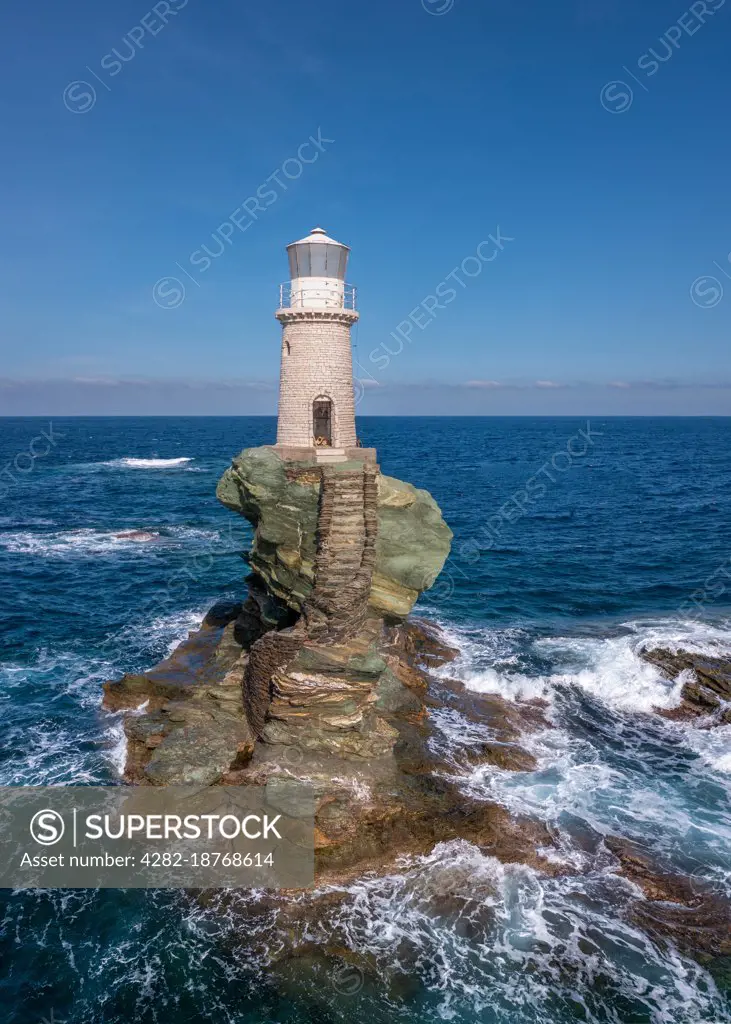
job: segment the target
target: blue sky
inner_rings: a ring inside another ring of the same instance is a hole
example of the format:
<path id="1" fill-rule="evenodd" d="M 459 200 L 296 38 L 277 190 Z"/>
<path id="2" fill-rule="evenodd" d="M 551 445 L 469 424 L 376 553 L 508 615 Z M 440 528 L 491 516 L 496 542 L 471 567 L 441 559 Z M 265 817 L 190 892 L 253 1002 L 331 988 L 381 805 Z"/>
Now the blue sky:
<path id="1" fill-rule="evenodd" d="M 0 413 L 274 413 L 280 329 L 273 317 L 279 284 L 287 275 L 284 245 L 319 224 L 353 248 L 349 277 L 359 288 L 356 373 L 365 381 L 360 413 L 731 413 L 731 196 L 728 188 L 731 0 L 684 3 L 583 0 L 513 4 L 491 0 L 372 0 L 365 4 L 175 0 L 160 4 L 39 1 L 5 8 L 1 101 L 3 122 Z M 456 297 L 426 317 L 423 300 L 452 283 Z M 203 245 L 216 254 L 204 270 Z"/>

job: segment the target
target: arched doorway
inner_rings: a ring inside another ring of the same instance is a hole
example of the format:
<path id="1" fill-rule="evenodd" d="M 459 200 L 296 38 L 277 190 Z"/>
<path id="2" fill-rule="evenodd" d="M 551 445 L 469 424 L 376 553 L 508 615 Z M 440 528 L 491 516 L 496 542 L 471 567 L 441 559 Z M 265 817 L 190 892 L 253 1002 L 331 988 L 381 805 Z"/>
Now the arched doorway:
<path id="1" fill-rule="evenodd" d="M 313 401 L 313 434 L 316 446 L 332 446 L 332 403 L 330 399 L 325 397 L 319 397 Z"/>

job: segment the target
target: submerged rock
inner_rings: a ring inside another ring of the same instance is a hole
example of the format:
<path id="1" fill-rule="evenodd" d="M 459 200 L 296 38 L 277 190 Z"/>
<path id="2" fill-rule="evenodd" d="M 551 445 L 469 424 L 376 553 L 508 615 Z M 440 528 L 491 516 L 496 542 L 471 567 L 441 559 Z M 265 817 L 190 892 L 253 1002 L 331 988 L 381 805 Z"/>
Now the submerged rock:
<path id="1" fill-rule="evenodd" d="M 160 535 L 154 532 L 139 530 L 123 530 L 112 535 L 115 539 L 139 543 L 143 543 L 160 539 Z"/>
<path id="2" fill-rule="evenodd" d="M 605 843 L 621 864 L 624 874 L 641 889 L 646 899 L 637 901 L 631 906 L 630 915 L 633 921 L 649 934 L 662 941 L 669 941 L 691 955 L 706 967 L 714 977 L 726 979 L 731 963 L 731 902 L 706 879 L 697 875 L 681 875 L 666 869 L 654 862 L 642 848 L 629 840 L 614 836 L 606 836 Z"/>

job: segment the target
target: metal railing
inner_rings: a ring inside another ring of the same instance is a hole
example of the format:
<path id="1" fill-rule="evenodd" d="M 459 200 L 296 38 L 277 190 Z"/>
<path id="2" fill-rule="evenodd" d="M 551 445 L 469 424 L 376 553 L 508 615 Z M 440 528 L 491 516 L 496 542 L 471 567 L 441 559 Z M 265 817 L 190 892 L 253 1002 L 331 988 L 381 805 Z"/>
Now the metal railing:
<path id="1" fill-rule="evenodd" d="M 319 309 L 339 309 L 356 310 L 356 289 L 354 285 L 346 284 L 342 286 L 342 292 L 337 288 L 314 287 L 293 289 L 290 281 L 280 284 L 279 293 L 279 308 L 284 309 L 296 307 Z"/>

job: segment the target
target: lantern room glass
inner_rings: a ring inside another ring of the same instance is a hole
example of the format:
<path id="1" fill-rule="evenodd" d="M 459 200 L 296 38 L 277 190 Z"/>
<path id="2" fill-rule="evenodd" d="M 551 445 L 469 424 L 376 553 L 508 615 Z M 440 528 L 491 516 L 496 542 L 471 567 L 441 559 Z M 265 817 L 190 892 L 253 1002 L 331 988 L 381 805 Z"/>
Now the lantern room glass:
<path id="1" fill-rule="evenodd" d="M 348 252 L 347 247 L 335 243 L 315 242 L 303 242 L 292 244 L 288 249 L 291 279 L 310 277 L 335 279 L 345 281 Z"/>

